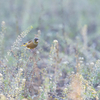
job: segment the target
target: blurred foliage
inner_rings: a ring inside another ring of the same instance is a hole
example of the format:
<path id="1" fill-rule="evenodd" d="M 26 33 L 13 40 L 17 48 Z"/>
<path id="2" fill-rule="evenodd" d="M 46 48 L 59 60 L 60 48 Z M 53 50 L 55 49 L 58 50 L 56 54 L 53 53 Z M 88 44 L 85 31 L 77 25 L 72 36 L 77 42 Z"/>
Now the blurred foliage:
<path id="1" fill-rule="evenodd" d="M 45 0 L 47 1 L 41 0 L 29 0 L 31 1 L 23 0 L 16 0 L 12 1 L 12 0 L 7 1 L 5 0 L 1 0 L 0 3 L 0 22 L 4 21 L 6 22 L 7 32 L 5 35 L 6 35 L 6 48 L 10 48 L 9 47 L 16 38 L 18 34 L 19 34 L 29 26 L 31 25 L 33 26 L 33 30 L 30 33 L 30 35 L 28 35 L 26 40 L 28 40 L 35 36 L 33 34 L 39 29 L 41 30 L 42 34 L 41 36 L 43 40 L 49 43 L 51 43 L 54 38 L 61 39 L 59 40 L 63 42 L 60 42 L 64 49 L 63 43 L 67 43 L 64 41 L 66 41 L 65 38 L 74 38 L 75 40 L 75 37 L 80 36 L 80 32 L 83 26 L 86 24 L 88 28 L 88 45 L 92 45 L 97 47 L 95 48 L 98 50 L 100 50 L 99 45 L 99 39 L 100 23 L 99 18 L 100 20 L 99 7 L 100 1 L 98 0 L 96 0 L 96 2 L 93 0 L 82 0 L 78 1 L 74 0 Z"/>
<path id="2" fill-rule="evenodd" d="M 0 96 L 4 98 L 6 94 L 8 98 L 16 98 L 16 100 L 20 98 L 27 98 L 30 100 L 33 98 L 38 100 L 39 96 L 36 95 L 39 94 L 40 96 L 40 100 L 51 100 L 60 98 L 61 100 L 65 100 L 69 98 L 75 100 L 78 96 L 80 100 L 95 100 L 99 100 L 100 96 L 100 59 L 100 45 L 99 47 L 100 41 L 99 42 L 100 34 L 100 17 L 99 10 L 100 0 L 59 0 L 18 0 L 0 0 L 0 21 L 1 25 L 0 30 L 0 71 L 0 85 L 3 89 L 0 88 L 0 91 L 5 94 L 0 94 Z M 25 48 L 20 46 L 22 43 L 32 39 L 37 35 L 39 29 L 41 32 L 39 39 L 39 44 L 36 50 L 33 54 Z M 26 37 L 23 36 L 19 39 L 22 33 L 25 34 Z M 30 30 L 26 28 L 30 26 Z M 18 40 L 18 44 L 14 45 L 15 42 L 16 44 Z M 2 87 L 2 82 L 4 84 Z M 34 82 L 34 86 L 32 85 Z M 81 92 L 83 93 L 81 96 Z M 55 40 L 55 42 L 52 41 Z M 34 89 L 34 93 L 33 92 Z M 34 94 L 34 98 L 33 95 Z"/>

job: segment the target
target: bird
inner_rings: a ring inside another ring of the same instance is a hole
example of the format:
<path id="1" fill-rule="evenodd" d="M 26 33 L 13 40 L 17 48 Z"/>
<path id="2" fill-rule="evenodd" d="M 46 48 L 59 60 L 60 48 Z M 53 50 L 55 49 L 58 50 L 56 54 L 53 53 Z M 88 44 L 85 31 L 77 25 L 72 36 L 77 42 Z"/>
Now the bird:
<path id="1" fill-rule="evenodd" d="M 33 49 L 37 47 L 38 45 L 39 40 L 36 36 L 34 39 L 27 42 L 28 43 L 24 43 L 20 46 L 25 46 L 29 49 Z"/>

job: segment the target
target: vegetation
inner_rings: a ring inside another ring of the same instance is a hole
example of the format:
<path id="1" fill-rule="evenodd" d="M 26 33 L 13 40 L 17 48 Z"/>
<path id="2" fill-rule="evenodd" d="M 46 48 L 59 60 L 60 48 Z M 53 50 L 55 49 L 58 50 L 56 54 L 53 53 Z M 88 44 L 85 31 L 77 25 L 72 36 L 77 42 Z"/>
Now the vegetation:
<path id="1" fill-rule="evenodd" d="M 99 100 L 100 98 L 100 57 L 99 36 L 100 32 L 99 17 L 100 17 L 99 12 L 99 8 L 100 0 L 82 0 L 78 1 L 74 0 L 32 0 L 13 0 L 8 1 L 2 0 L 0 2 L 0 8 L 1 12 L 0 13 L 0 20 L 1 24 L 0 33 L 0 100 Z M 39 45 L 32 51 L 27 48 L 20 46 L 25 42 L 34 38 L 35 37 L 39 37 Z"/>

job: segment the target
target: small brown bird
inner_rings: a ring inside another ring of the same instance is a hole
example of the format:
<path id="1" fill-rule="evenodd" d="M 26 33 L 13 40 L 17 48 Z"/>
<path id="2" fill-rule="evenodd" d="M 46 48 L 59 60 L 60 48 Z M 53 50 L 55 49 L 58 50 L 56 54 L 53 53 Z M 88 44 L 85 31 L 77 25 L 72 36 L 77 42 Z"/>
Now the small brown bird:
<path id="1" fill-rule="evenodd" d="M 31 40 L 26 43 L 22 43 L 24 44 L 20 46 L 25 46 L 30 49 L 33 49 L 37 47 L 39 40 L 39 39 L 35 37 L 34 40 Z"/>

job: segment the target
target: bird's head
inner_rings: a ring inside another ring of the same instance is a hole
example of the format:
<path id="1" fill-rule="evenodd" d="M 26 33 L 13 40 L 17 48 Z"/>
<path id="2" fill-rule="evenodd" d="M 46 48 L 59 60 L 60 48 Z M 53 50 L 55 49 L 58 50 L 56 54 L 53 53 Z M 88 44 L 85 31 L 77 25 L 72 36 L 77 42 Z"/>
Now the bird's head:
<path id="1" fill-rule="evenodd" d="M 34 40 L 35 43 L 38 43 L 39 41 L 39 39 L 35 37 Z"/>

